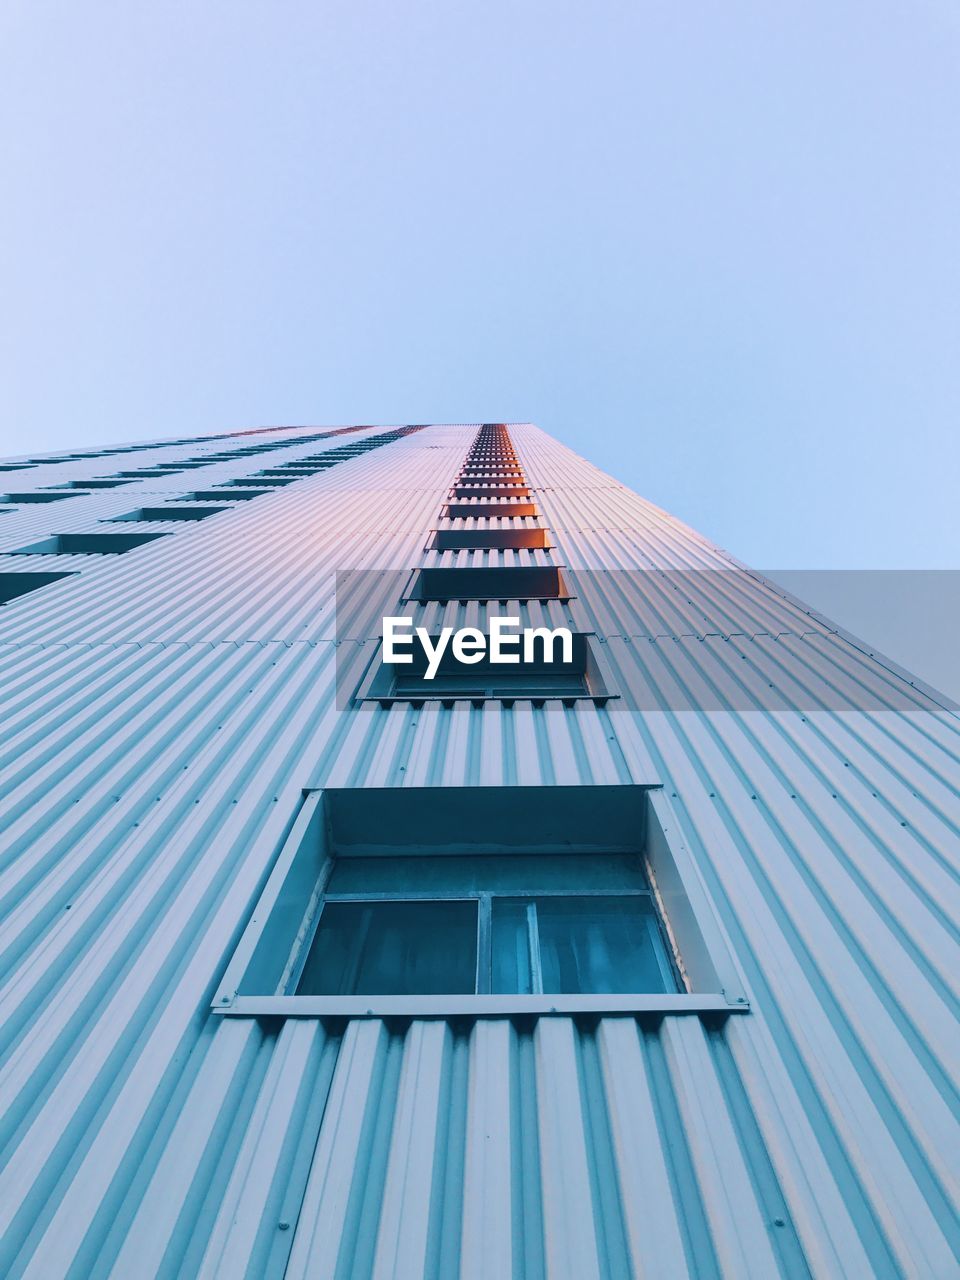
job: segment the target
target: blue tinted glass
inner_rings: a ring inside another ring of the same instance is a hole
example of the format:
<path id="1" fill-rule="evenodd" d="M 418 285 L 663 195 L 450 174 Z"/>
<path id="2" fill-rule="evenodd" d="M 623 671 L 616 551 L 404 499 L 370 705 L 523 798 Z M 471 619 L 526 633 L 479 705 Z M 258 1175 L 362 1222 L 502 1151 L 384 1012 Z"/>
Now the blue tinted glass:
<path id="1" fill-rule="evenodd" d="M 492 976 L 491 989 L 493 993 L 526 994 L 532 993 L 527 900 L 494 899 L 492 914 Z"/>
<path id="2" fill-rule="evenodd" d="M 650 899 L 644 896 L 606 897 L 537 897 L 536 906 L 543 993 L 591 994 L 662 993 L 668 989 L 657 953 L 662 948 Z"/>
<path id="3" fill-rule="evenodd" d="M 415 995 L 474 993 L 477 955 L 477 902 L 437 901 L 326 902 L 297 990 L 297 994 L 330 995 Z"/>

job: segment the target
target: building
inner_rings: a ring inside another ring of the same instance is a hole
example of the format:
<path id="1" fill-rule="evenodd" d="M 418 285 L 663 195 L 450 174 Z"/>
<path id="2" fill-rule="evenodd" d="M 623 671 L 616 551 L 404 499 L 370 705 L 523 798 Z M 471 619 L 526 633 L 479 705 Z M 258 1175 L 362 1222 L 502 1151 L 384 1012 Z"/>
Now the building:
<path id="1" fill-rule="evenodd" d="M 956 1017 L 960 722 L 954 707 L 530 424 L 275 429 L 7 461 L 0 477 L 0 647 L 2 722 L 0 1273 L 9 1277 L 298 1277 L 790 1278 L 955 1277 L 958 1271 Z M 377 618 L 406 610 L 428 633 L 486 623 L 498 607 L 530 627 L 567 624 L 576 641 L 567 661 L 440 668 L 431 685 L 421 661 L 388 669 L 377 646 Z"/>

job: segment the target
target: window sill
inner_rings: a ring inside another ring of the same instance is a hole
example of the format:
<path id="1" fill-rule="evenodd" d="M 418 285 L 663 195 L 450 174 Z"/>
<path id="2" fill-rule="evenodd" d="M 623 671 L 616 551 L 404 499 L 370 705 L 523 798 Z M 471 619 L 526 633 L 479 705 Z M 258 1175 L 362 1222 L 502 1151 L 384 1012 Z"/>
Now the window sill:
<path id="1" fill-rule="evenodd" d="M 722 994 L 638 994 L 616 995 L 508 995 L 366 996 L 236 996 L 227 1004 L 213 1004 L 213 1011 L 225 1015 L 252 1017 L 346 1017 L 350 1018 L 406 1016 L 420 1018 L 485 1017 L 592 1014 L 724 1015 L 750 1012 L 747 1001 L 732 1003 Z"/>

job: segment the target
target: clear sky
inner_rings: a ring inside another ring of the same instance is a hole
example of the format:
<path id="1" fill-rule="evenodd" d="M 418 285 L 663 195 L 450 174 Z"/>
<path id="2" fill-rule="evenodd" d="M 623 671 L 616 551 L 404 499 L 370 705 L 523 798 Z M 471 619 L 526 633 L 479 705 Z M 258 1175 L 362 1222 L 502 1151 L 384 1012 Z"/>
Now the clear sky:
<path id="1" fill-rule="evenodd" d="M 960 12 L 953 3 L 844 0 L 578 3 L 549 0 L 352 3 L 165 0 L 162 4 L 7 0 L 0 8 L 0 451 L 6 453 L 263 424 L 531 419 L 751 563 L 796 567 L 958 568 L 960 440 Z"/>

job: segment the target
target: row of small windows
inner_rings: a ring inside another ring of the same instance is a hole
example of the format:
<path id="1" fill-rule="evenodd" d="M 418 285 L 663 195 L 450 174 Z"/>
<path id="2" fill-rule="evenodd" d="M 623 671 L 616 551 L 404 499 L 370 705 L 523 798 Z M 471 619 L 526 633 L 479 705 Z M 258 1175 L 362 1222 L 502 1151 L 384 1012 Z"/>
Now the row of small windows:
<path id="1" fill-rule="evenodd" d="M 90 490 L 111 488 L 141 480 L 166 476 L 228 460 L 241 459 L 258 454 L 353 433 L 365 429 L 361 427 L 345 427 L 301 437 L 295 440 L 254 445 L 228 452 L 212 453 L 198 457 L 157 463 L 136 469 L 119 471 L 111 476 L 76 479 L 33 493 L 8 493 L 0 497 L 0 502 L 15 503 L 37 503 L 61 500 Z M 0 464 L 0 471 L 14 472 L 40 465 L 51 465 L 72 460 L 81 460 L 197 442 L 193 441 L 173 441 L 158 445 L 131 446 L 81 454 L 62 455 L 58 457 L 35 459 Z M 385 434 L 388 438 L 372 437 L 356 446 L 336 449 L 311 459 L 296 460 L 284 466 L 299 467 L 306 463 L 316 463 L 319 470 L 366 450 L 362 446 L 372 447 L 421 428 L 407 428 Z M 277 475 L 278 471 L 259 473 Z"/>
<path id="2" fill-rule="evenodd" d="M 184 496 L 191 505 L 145 506 L 112 518 L 107 523 L 195 522 L 232 509 L 234 503 L 265 496 L 280 487 L 318 473 L 400 439 L 423 427 L 403 427 L 340 445 L 327 451 L 296 460 L 252 477 L 237 478 L 209 490 L 199 490 Z M 88 532 L 58 533 L 6 553 L 21 556 L 78 555 L 120 555 L 170 535 L 163 531 L 135 530 L 114 531 L 99 530 Z M 9 493 L 0 497 L 0 502 L 48 503 L 79 495 L 93 487 L 108 488 L 153 476 L 174 474 L 190 466 L 200 466 L 219 459 L 211 456 L 203 461 L 189 461 L 170 467 L 121 472 L 115 477 L 98 478 L 90 481 L 70 481 L 56 488 L 62 491 L 40 491 L 32 493 Z M 0 605 L 68 577 L 73 573 L 9 573 L 0 575 L 6 584 L 0 592 Z M 317 441 L 364 429 L 359 427 L 337 429 L 311 437 Z M 256 446 L 229 456 L 276 449 L 276 445 Z"/>
<path id="3" fill-rule="evenodd" d="M 544 655 L 507 665 L 475 658 L 467 665 L 447 648 L 438 670 L 429 677 L 426 649 L 418 639 L 413 642 L 412 661 L 404 666 L 383 663 L 377 654 L 360 683 L 356 697 L 379 702 L 466 699 L 478 701 L 495 698 L 503 701 L 588 698 L 601 701 L 611 696 L 611 682 L 588 634 L 574 630 L 572 660 L 560 662 Z M 453 526 L 435 529 L 427 548 L 429 552 L 490 551 L 540 552 L 550 550 L 550 531 L 537 521 L 540 514 L 514 449 L 507 426 L 489 423 L 479 430 L 440 515 Z M 531 553 L 527 563 L 495 563 L 448 566 L 427 564 L 414 571 L 402 598 L 405 606 L 464 602 L 509 603 L 512 611 L 533 601 L 562 607 L 572 596 L 561 567 Z M 512 523 L 504 529 L 477 522 L 507 517 Z"/>
<path id="4" fill-rule="evenodd" d="M 60 455 L 53 455 L 0 463 L 0 471 L 15 471 L 43 465 L 56 465 L 70 461 L 78 461 L 199 444 L 217 439 L 229 439 L 260 433 L 254 431 L 242 433 L 231 433 L 119 446 Z M 206 465 L 207 461 L 231 457 L 244 457 L 250 454 L 266 452 L 347 434 L 366 429 L 360 425 L 326 430 L 288 440 L 250 445 L 229 453 L 210 454 L 204 458 L 192 461 L 190 465 Z M 266 428 L 262 431 L 280 431 L 288 428 Z"/>

